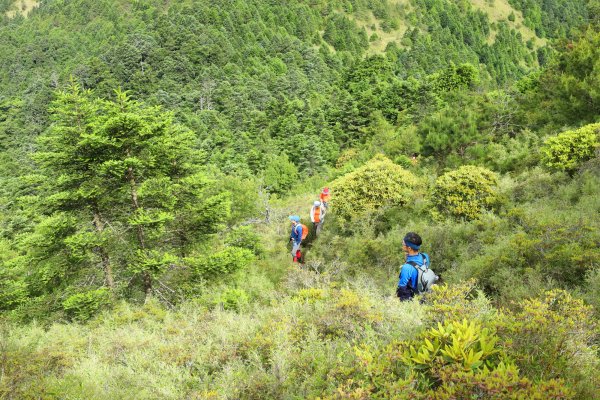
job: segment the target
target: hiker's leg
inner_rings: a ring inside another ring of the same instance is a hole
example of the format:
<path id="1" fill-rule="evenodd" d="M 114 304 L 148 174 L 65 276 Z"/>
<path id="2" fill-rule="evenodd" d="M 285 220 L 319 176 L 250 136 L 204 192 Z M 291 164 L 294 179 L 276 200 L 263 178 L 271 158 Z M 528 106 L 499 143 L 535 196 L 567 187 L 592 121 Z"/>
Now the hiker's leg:
<path id="1" fill-rule="evenodd" d="M 297 260 L 297 253 L 300 249 L 300 243 L 293 243 L 293 245 L 292 249 L 291 254 L 293 258 L 293 261 L 296 262 Z"/>

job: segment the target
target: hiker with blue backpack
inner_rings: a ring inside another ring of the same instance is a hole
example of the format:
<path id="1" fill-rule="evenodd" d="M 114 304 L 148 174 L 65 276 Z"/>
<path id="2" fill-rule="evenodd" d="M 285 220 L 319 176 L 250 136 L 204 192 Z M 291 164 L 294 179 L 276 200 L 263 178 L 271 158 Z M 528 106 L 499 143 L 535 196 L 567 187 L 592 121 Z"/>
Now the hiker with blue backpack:
<path id="1" fill-rule="evenodd" d="M 406 256 L 405 264 L 403 264 L 400 272 L 398 286 L 396 290 L 397 297 L 402 301 L 410 300 L 417 294 L 428 292 L 439 278 L 429 267 L 430 263 L 429 256 L 425 253 L 421 253 L 419 250 L 422 244 L 422 240 L 420 236 L 414 232 L 410 232 L 405 235 L 402 248 Z"/>

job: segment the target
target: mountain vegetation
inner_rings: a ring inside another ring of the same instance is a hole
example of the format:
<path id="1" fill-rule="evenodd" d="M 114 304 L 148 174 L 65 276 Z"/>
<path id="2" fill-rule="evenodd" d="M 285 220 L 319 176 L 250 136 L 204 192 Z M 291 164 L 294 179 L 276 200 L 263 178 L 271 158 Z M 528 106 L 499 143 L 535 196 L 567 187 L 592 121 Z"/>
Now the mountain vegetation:
<path id="1" fill-rule="evenodd" d="M 43 0 L 39 2 L 0 0 L 0 393 L 1 399 L 291 399 L 596 399 L 600 391 L 600 128 L 599 121 L 600 3 L 595 0 L 552 1 L 546 0 L 212 0 Z M 419 232 L 441 282 L 419 299 L 403 303 L 393 296 L 404 259 L 402 239 L 407 231 Z M 312 232 L 303 243 L 304 265 L 291 263 L 288 215 L 299 215 Z M 331 187 L 332 198 L 322 231 L 317 238 L 307 215 L 324 186 Z"/>

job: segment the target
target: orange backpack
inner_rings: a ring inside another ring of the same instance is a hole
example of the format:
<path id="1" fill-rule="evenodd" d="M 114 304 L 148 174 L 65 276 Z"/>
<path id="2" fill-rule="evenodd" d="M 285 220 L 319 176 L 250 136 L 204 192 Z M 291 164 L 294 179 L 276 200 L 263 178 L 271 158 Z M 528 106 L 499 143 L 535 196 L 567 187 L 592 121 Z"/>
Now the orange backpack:
<path id="1" fill-rule="evenodd" d="M 301 240 L 303 240 L 308 236 L 309 230 L 308 232 L 308 227 L 304 224 L 299 223 L 299 224 L 302 228 L 302 235 Z"/>
<path id="2" fill-rule="evenodd" d="M 315 223 L 320 223 L 321 221 L 321 206 L 315 206 L 314 213 L 314 217 Z"/>

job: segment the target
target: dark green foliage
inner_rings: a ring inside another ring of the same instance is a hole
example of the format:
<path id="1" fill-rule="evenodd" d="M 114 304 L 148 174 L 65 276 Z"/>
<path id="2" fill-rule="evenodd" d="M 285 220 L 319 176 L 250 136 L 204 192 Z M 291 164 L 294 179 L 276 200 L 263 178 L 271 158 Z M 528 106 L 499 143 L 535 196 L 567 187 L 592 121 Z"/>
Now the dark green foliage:
<path id="1" fill-rule="evenodd" d="M 546 126 L 551 130 L 557 130 L 567 126 L 578 126 L 595 122 L 600 111 L 598 107 L 599 95 L 596 89 L 598 85 L 598 61 L 600 57 L 600 33 L 593 29 L 587 29 L 576 41 L 567 43 L 562 42 L 558 49 L 557 61 L 553 63 L 537 77 L 533 77 L 523 88 L 527 123 L 535 128 Z"/>
<path id="2" fill-rule="evenodd" d="M 270 193 L 279 194 L 284 194 L 291 189 L 294 185 L 298 183 L 299 176 L 298 174 L 297 167 L 289 161 L 287 156 L 284 154 L 280 156 L 274 156 L 267 162 L 264 174 L 264 183 L 265 187 Z"/>
<path id="3" fill-rule="evenodd" d="M 508 0 L 511 5 L 523 13 L 525 24 L 535 31 L 537 35 L 541 37 L 560 38 L 570 35 L 578 26 L 583 24 L 588 19 L 588 12 L 587 5 L 588 1 L 584 0 L 576 0 L 567 2 L 558 0 Z"/>
<path id="4" fill-rule="evenodd" d="M 38 140 L 39 148 L 34 156 L 39 169 L 29 180 L 35 184 L 35 203 L 37 226 L 18 242 L 23 256 L 14 259 L 7 270 L 9 277 L 28 267 L 29 272 L 22 277 L 24 285 L 13 284 L 3 307 L 9 307 L 25 301 L 19 295 L 19 287 L 25 287 L 30 298 L 40 297 L 72 286 L 77 294 L 63 302 L 64 309 L 75 319 L 85 320 L 105 302 L 96 288 L 103 285 L 113 296 L 123 291 L 123 280 L 137 280 L 147 297 L 152 294 L 154 282 L 192 248 L 218 231 L 229 215 L 230 199 L 227 193 L 215 188 L 215 183 L 196 165 L 198 152 L 192 147 L 193 137 L 190 131 L 174 123 L 172 114 L 163 111 L 158 107 L 147 107 L 129 98 L 125 92 L 116 91 L 116 102 L 93 99 L 90 93 L 74 85 L 59 93 L 51 108 L 54 125 Z"/>
<path id="5" fill-rule="evenodd" d="M 328 20 L 326 24 L 323 39 L 334 47 L 337 51 L 348 51 L 354 53 L 360 53 L 368 48 L 368 43 L 367 35 L 365 29 L 361 30 L 347 17 L 342 14 L 333 14 Z"/>

